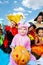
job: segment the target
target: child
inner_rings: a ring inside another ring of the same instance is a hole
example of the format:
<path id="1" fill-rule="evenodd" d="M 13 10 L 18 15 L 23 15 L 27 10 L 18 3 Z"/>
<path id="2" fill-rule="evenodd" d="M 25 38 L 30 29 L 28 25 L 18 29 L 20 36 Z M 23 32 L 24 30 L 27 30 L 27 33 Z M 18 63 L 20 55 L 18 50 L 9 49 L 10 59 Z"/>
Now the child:
<path id="1" fill-rule="evenodd" d="M 31 52 L 31 45 L 30 47 L 31 43 L 30 45 L 30 40 L 27 35 L 28 29 L 27 25 L 25 24 L 19 24 L 18 27 L 18 34 L 16 35 L 15 36 L 12 41 L 11 45 L 10 46 L 12 49 L 13 52 L 14 47 L 19 45 L 24 46 L 27 50 Z M 17 65 L 12 58 L 10 54 L 10 61 L 9 65 Z M 34 56 L 31 54 L 31 56 L 30 60 L 36 60 Z"/>
<path id="2" fill-rule="evenodd" d="M 39 59 L 43 54 L 43 27 L 39 27 L 39 29 L 38 27 L 36 31 L 37 35 L 37 36 L 35 40 L 35 46 L 32 47 L 32 52 L 33 52 L 37 55 L 38 55 L 37 59 Z"/>
<path id="3" fill-rule="evenodd" d="M 21 18 L 22 18 L 24 17 L 20 14 L 15 14 L 17 15 L 10 14 L 12 15 L 8 15 L 7 17 L 10 22 L 11 22 L 11 26 L 6 26 L 5 29 L 6 33 L 4 43 L 3 47 L 3 51 L 7 53 L 10 53 L 11 51 L 10 45 L 14 36 L 18 33 L 18 27 L 17 29 L 18 25 L 19 21 L 20 23 Z"/>
<path id="4" fill-rule="evenodd" d="M 43 27 L 43 22 L 42 24 L 43 20 L 43 12 L 40 12 L 36 18 L 33 20 L 37 22 L 35 24 L 37 28 L 39 27 Z"/>
<path id="5" fill-rule="evenodd" d="M 31 41 L 31 45 L 32 47 L 35 43 L 36 31 L 36 26 L 31 22 L 27 23 L 31 25 L 28 27 L 28 37 L 29 37 Z"/>
<path id="6" fill-rule="evenodd" d="M 40 28 L 37 28 L 36 32 L 38 36 L 37 38 L 39 39 L 35 40 L 36 45 L 41 45 L 42 44 L 43 46 L 43 27 L 38 27 Z"/>
<path id="7" fill-rule="evenodd" d="M 14 36 L 18 33 L 18 30 L 16 26 L 18 25 L 14 22 L 12 20 L 11 22 L 11 26 L 5 26 L 5 32 L 6 32 L 5 36 L 4 43 L 2 47 L 2 50 L 6 53 L 10 53 L 11 51 L 10 45 Z"/>

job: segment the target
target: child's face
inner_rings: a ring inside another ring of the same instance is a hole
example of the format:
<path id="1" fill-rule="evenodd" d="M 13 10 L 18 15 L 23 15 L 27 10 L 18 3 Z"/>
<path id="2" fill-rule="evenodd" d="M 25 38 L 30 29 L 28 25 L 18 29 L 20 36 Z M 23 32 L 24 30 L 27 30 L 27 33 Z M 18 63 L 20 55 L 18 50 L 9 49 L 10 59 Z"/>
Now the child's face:
<path id="1" fill-rule="evenodd" d="M 40 24 L 42 21 L 42 16 L 38 16 L 37 22 L 38 21 Z"/>
<path id="2" fill-rule="evenodd" d="M 39 30 L 38 32 L 38 36 L 43 37 L 43 30 Z"/>
<path id="3" fill-rule="evenodd" d="M 34 27 L 32 25 L 28 30 L 30 31 L 34 29 Z"/>
<path id="4" fill-rule="evenodd" d="M 16 26 L 16 23 L 12 21 L 11 22 L 11 26 L 14 27 Z"/>
<path id="5" fill-rule="evenodd" d="M 27 34 L 27 29 L 24 27 L 18 29 L 19 33 L 19 34 L 23 36 L 23 35 Z"/>

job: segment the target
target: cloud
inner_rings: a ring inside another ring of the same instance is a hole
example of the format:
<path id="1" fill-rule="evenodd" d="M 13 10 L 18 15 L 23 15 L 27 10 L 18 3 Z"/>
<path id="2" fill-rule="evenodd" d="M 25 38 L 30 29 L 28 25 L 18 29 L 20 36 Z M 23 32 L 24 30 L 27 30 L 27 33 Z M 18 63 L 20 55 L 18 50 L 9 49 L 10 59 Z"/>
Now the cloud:
<path id="1" fill-rule="evenodd" d="M 13 12 L 14 15 L 19 14 L 25 15 L 21 12 L 16 12 L 18 13 Z"/>
<path id="2" fill-rule="evenodd" d="M 40 7 L 43 6 L 43 0 L 23 0 L 22 3 L 22 5 L 28 8 L 32 8 L 34 10 L 42 8 Z"/>
<path id="3" fill-rule="evenodd" d="M 30 14 L 26 13 L 23 15 L 27 16 Z"/>
<path id="4" fill-rule="evenodd" d="M 0 18 L 0 23 L 1 25 L 4 19 Z"/>
<path id="5" fill-rule="evenodd" d="M 20 7 L 19 8 L 15 8 L 14 11 L 16 11 L 25 12 L 24 8 Z"/>
<path id="6" fill-rule="evenodd" d="M 17 3 L 17 1 L 14 1 L 14 3 Z"/>
<path id="7" fill-rule="evenodd" d="M 3 20 L 1 17 L 0 20 Z"/>
<path id="8" fill-rule="evenodd" d="M 31 19 L 28 21 L 26 22 L 31 22 L 35 24 L 37 22 L 33 20 L 35 19 Z"/>
<path id="9" fill-rule="evenodd" d="M 28 13 L 32 13 L 32 11 L 28 11 Z"/>
<path id="10" fill-rule="evenodd" d="M 25 14 L 22 12 L 16 12 L 18 13 L 13 12 L 13 15 L 19 14 L 23 15 L 24 19 L 25 18 Z"/>
<path id="11" fill-rule="evenodd" d="M 31 19 L 27 22 L 33 22 L 34 24 L 34 19 Z"/>

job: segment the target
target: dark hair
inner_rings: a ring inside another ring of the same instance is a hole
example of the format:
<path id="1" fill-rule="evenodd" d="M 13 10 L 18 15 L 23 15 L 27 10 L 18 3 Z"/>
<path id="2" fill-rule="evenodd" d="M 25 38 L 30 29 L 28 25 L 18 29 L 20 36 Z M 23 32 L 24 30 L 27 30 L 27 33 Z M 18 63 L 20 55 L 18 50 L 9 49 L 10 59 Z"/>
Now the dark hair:
<path id="1" fill-rule="evenodd" d="M 36 29 L 36 30 L 37 35 L 39 30 L 43 30 L 43 27 L 40 27 Z"/>
<path id="2" fill-rule="evenodd" d="M 32 26 L 33 26 L 35 30 L 36 26 L 36 25 L 31 22 L 28 23 L 31 25 L 29 28 Z"/>
<path id="3" fill-rule="evenodd" d="M 35 30 L 36 26 L 34 25 L 32 25 L 34 28 Z"/>
<path id="4" fill-rule="evenodd" d="M 40 12 L 36 18 L 35 17 L 34 21 L 37 21 L 37 19 L 39 16 L 43 16 L 43 12 Z"/>

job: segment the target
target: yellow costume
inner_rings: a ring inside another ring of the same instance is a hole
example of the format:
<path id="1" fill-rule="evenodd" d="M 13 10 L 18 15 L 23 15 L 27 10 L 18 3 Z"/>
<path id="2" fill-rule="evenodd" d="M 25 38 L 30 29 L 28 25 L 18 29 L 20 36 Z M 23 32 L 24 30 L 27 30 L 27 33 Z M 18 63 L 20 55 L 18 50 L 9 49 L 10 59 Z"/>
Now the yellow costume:
<path id="1" fill-rule="evenodd" d="M 29 40 L 34 40 L 34 37 L 30 34 L 28 34 L 28 37 L 31 39 Z"/>

